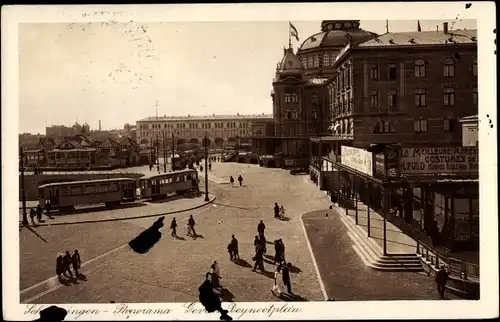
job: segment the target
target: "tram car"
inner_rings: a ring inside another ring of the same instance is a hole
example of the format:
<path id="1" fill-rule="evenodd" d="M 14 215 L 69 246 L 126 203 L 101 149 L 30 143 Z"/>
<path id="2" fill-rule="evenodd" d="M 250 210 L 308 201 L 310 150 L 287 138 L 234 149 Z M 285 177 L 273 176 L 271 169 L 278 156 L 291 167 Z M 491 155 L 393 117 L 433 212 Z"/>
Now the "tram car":
<path id="1" fill-rule="evenodd" d="M 38 187 L 39 199 L 40 206 L 44 209 L 46 208 L 46 203 L 50 202 L 50 210 L 70 211 L 74 210 L 74 205 L 83 205 L 103 203 L 110 208 L 124 202 L 136 201 L 137 197 L 136 191 L 137 183 L 136 179 L 130 178 L 114 178 L 112 179 L 105 179 L 67 182 L 60 182 L 45 184 Z"/>
<path id="2" fill-rule="evenodd" d="M 139 181 L 140 196 L 143 198 L 154 200 L 165 198 L 168 194 L 175 193 L 179 195 L 191 192 L 199 192 L 199 180 L 197 170 L 186 169 L 188 170 L 173 171 L 173 172 L 149 176 L 140 178 Z"/>

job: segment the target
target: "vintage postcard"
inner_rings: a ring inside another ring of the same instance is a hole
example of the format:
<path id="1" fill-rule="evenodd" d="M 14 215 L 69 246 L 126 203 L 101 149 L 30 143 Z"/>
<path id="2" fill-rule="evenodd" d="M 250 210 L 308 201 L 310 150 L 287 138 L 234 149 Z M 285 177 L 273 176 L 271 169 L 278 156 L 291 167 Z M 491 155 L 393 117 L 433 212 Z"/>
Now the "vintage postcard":
<path id="1" fill-rule="evenodd" d="M 498 316 L 498 231 L 496 138 L 496 25 L 493 2 L 407 3 L 388 3 L 71 6 L 2 6 L 2 187 L 3 313 L 6 320 L 170 320 L 478 318 Z"/>

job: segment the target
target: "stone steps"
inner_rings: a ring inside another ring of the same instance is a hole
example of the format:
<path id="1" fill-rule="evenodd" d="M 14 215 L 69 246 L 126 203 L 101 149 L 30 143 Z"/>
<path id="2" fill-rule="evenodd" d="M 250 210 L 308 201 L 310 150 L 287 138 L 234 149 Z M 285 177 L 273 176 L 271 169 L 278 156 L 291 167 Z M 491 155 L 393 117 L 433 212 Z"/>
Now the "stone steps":
<path id="1" fill-rule="evenodd" d="M 348 234 L 354 244 L 352 246 L 354 250 L 366 266 L 372 267 L 377 270 L 386 271 L 407 271 L 422 272 L 423 270 L 422 263 L 416 254 L 394 254 L 384 255 L 382 247 L 373 240 L 369 238 L 363 228 L 355 225 L 350 218 L 340 215 L 340 218 L 348 230 Z"/>

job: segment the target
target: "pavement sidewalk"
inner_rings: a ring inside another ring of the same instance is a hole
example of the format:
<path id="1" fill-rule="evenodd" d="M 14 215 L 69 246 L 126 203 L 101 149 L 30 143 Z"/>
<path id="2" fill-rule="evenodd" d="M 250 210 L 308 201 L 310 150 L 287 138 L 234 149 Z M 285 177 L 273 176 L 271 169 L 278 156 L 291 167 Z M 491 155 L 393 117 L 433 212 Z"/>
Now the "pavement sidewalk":
<path id="1" fill-rule="evenodd" d="M 73 213 L 60 215 L 54 213 L 49 217 L 44 213 L 43 218 L 41 223 L 37 223 L 37 226 L 47 226 L 103 222 L 152 217 L 177 213 L 193 210 L 204 206 L 212 202 L 217 198 L 213 195 L 209 195 L 209 201 L 204 201 L 204 194 L 198 197 L 194 198 L 181 198 L 169 201 L 159 202 L 140 202 L 124 204 L 117 208 L 110 210 L 104 207 L 97 207 L 76 209 Z M 20 222 L 22 222 L 22 215 L 20 212 L 19 217 Z"/>

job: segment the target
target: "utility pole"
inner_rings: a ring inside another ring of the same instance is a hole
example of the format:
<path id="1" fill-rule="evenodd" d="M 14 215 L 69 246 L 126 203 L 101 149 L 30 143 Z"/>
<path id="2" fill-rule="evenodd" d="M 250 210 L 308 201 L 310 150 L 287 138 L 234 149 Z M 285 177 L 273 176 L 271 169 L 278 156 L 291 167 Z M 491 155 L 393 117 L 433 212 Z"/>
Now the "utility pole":
<path id="1" fill-rule="evenodd" d="M 175 161 L 174 163 L 175 151 L 175 140 L 173 130 L 172 132 L 172 153 L 171 160 L 172 166 L 171 164 L 172 170 L 173 172 L 174 170 L 174 165 Z"/>
<path id="2" fill-rule="evenodd" d="M 167 147 L 166 140 L 166 136 L 164 131 L 162 132 L 163 140 L 163 149 L 164 165 L 164 173 L 168 172 L 167 171 L 166 168 L 167 160 L 167 156 L 166 145 Z"/>
<path id="3" fill-rule="evenodd" d="M 27 217 L 26 206 L 25 186 L 24 173 L 24 166 L 23 153 L 23 149 L 20 145 L 20 164 L 21 184 L 22 208 L 23 225 L 27 226 L 29 225 Z"/>
<path id="4" fill-rule="evenodd" d="M 205 132 L 205 136 L 204 140 L 205 150 L 205 201 L 209 201 L 208 190 L 208 141 L 207 132 Z"/>
<path id="5" fill-rule="evenodd" d="M 156 151 L 157 165 L 157 169 L 158 173 L 160 173 L 160 169 L 159 156 L 160 156 L 159 151 L 159 136 L 157 133 L 156 146 Z"/>

